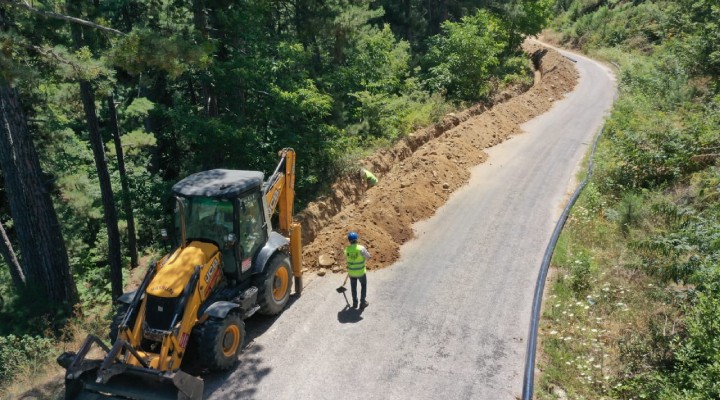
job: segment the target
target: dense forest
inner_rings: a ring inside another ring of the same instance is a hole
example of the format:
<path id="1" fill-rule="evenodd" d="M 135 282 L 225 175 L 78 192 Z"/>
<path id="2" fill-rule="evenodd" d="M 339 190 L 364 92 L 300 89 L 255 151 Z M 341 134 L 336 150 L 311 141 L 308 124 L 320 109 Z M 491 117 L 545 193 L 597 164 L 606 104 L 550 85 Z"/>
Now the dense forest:
<path id="1" fill-rule="evenodd" d="M 720 4 L 715 0 L 645 1 L 619 1 L 575 0 L 556 3 L 555 38 L 562 44 L 579 47 L 596 58 L 616 64 L 620 94 L 598 145 L 595 173 L 574 210 L 555 253 L 554 262 L 558 269 L 546 302 L 542 333 L 544 359 L 537 398 L 546 399 L 566 398 L 581 399 L 615 398 L 626 399 L 720 399 L 720 180 Z"/>
<path id="2" fill-rule="evenodd" d="M 484 100 L 513 82 L 529 79 L 530 63 L 519 47 L 525 37 L 539 32 L 552 15 L 552 1 L 377 0 L 252 0 L 239 2 L 222 0 L 171 0 L 55 1 L 1 0 L 0 5 L 0 235 L 0 383 L 7 383 L 30 362 L 36 365 L 54 356 L 53 346 L 67 337 L 67 322 L 77 320 L 87 328 L 105 327 L 112 302 L 121 292 L 129 270 L 162 249 L 158 231 L 170 224 L 169 186 L 188 174 L 211 168 L 250 169 L 271 172 L 279 149 L 290 146 L 298 150 L 298 207 L 326 189 L 329 183 L 356 166 L 356 160 L 371 150 L 389 144 L 418 127 L 428 125 L 453 108 Z"/>

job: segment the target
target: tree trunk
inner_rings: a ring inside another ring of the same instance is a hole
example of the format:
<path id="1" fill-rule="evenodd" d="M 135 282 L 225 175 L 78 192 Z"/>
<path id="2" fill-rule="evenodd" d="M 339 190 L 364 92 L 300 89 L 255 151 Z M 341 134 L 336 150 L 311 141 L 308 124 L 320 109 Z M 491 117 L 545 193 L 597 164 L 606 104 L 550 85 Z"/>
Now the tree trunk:
<path id="1" fill-rule="evenodd" d="M 78 299 L 76 287 L 70 271 L 66 248 L 53 204 L 43 180 L 38 157 L 28 132 L 27 123 L 19 99 L 17 91 L 4 82 L 0 82 L 0 164 L 5 176 L 5 187 L 13 218 L 21 254 L 21 261 L 28 286 L 37 289 L 46 294 L 49 304 L 64 306 L 68 309 L 74 305 Z"/>
<path id="2" fill-rule="evenodd" d="M 0 252 L 5 260 L 6 264 L 9 266 L 9 270 L 13 283 L 16 288 L 24 288 L 26 283 L 25 276 L 19 263 L 9 238 L 1 222 L 0 224 Z"/>
<path id="3" fill-rule="evenodd" d="M 108 259 L 110 266 L 110 276 L 112 296 L 114 301 L 123 293 L 122 276 L 121 249 L 117 215 L 104 146 L 97 117 L 94 95 L 90 82 L 86 80 L 79 80 L 80 93 L 87 122 L 90 143 L 92 149 L 99 182 L 104 213 L 104 217 L 108 239 Z M 80 49 L 84 45 L 83 30 L 80 25 L 74 24 L 70 27 L 73 43 L 76 49 Z M 80 0 L 67 0 L 68 11 L 72 16 L 81 17 L 81 8 Z"/>
<path id="4" fill-rule="evenodd" d="M 104 212 L 104 217 L 108 238 L 108 255 L 110 266 L 110 276 L 113 300 L 117 299 L 123 293 L 122 279 L 121 250 L 117 215 L 104 146 L 97 117 L 94 96 L 90 82 L 82 80 L 80 84 L 80 92 L 87 121 L 91 146 L 98 175 Z"/>
<path id="5" fill-rule="evenodd" d="M 134 215 L 132 206 L 128 179 L 124 161 L 123 151 L 120 137 L 119 128 L 113 94 L 110 94 L 107 100 L 110 118 L 110 125 L 112 130 L 118 165 L 118 169 L 120 176 L 122 191 L 121 197 L 127 223 L 128 235 L 128 250 L 131 262 L 131 268 L 138 267 L 138 253 L 136 241 L 136 237 Z"/>
<path id="6" fill-rule="evenodd" d="M 219 110 L 217 100 L 217 96 L 215 92 L 215 88 L 211 81 L 210 77 L 205 70 L 201 74 L 200 79 L 204 113 L 206 117 L 217 117 L 219 114 Z M 205 5 L 204 0 L 193 0 L 192 8 L 193 14 L 193 21 L 195 29 L 201 37 L 202 39 L 206 40 L 209 38 L 209 34 L 207 26 L 207 18 L 205 12 Z"/>

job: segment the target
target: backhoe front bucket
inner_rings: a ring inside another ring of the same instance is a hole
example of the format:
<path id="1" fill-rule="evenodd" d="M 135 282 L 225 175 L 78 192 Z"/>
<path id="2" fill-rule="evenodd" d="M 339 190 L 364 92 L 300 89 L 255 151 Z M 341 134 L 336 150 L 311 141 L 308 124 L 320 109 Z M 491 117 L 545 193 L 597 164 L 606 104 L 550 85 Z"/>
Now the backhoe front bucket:
<path id="1" fill-rule="evenodd" d="M 121 347 L 130 345 L 118 340 L 111 350 L 100 341 L 97 337 L 90 335 L 86 340 L 81 349 L 77 354 L 70 352 L 62 354 L 57 360 L 60 365 L 66 368 L 65 383 L 65 400 L 128 399 L 137 400 L 201 400 L 204 386 L 203 380 L 179 370 L 172 372 L 134 366 L 123 363 L 117 357 L 117 350 Z M 88 352 L 93 344 L 98 344 L 107 354 L 104 359 L 86 359 Z"/>

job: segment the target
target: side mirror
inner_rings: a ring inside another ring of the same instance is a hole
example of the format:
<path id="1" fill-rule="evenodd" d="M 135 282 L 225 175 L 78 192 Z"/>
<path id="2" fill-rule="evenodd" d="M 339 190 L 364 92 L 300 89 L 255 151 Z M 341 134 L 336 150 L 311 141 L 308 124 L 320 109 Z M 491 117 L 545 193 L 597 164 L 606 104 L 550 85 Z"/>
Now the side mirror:
<path id="1" fill-rule="evenodd" d="M 235 245 L 237 241 L 237 238 L 235 234 L 231 233 L 230 233 L 226 236 L 225 240 L 225 244 L 226 248 L 229 248 Z"/>
<path id="2" fill-rule="evenodd" d="M 163 243 L 163 247 L 164 247 L 166 251 L 170 251 L 172 245 L 172 241 L 167 229 L 161 227 L 160 231 L 160 235 Z"/>

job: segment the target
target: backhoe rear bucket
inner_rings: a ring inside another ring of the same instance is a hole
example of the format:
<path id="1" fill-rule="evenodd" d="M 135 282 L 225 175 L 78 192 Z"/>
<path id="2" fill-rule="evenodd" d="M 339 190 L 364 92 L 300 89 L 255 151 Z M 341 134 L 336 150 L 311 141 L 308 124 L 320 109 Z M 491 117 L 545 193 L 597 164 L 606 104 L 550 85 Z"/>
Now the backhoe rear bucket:
<path id="1" fill-rule="evenodd" d="M 173 372 L 129 365 L 121 362 L 117 357 L 118 350 L 123 347 L 128 346 L 127 342 L 117 341 L 111 350 L 96 337 L 91 335 L 87 339 L 78 353 L 67 352 L 58 357 L 58 363 L 67 369 L 65 377 L 65 400 L 128 399 L 137 400 L 201 400 L 204 386 L 203 380 L 179 370 Z M 86 359 L 87 354 L 94 343 L 105 350 L 107 354 L 104 360 Z"/>

